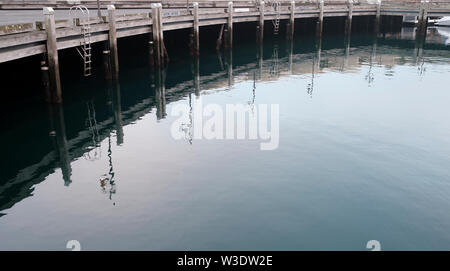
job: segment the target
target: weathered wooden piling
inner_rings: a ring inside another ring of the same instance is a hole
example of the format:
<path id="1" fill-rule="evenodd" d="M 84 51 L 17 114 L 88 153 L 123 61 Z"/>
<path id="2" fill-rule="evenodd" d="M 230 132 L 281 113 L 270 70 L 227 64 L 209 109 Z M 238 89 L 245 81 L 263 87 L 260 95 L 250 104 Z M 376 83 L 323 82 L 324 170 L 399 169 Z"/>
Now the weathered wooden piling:
<path id="1" fill-rule="evenodd" d="M 421 1 L 421 2 L 418 19 L 417 31 L 416 29 L 418 35 L 426 35 L 428 20 L 428 6 L 426 2 L 425 1 Z"/>
<path id="2" fill-rule="evenodd" d="M 198 2 L 194 2 L 193 5 L 193 15 L 194 19 L 193 24 L 193 45 L 194 53 L 195 55 L 199 55 L 200 46 L 199 39 L 199 11 Z"/>
<path id="3" fill-rule="evenodd" d="M 46 45 L 47 51 L 47 60 L 49 72 L 50 83 L 50 87 L 53 93 L 52 96 L 52 102 L 58 103 L 62 103 L 62 93 L 60 77 L 58 53 L 57 49 L 55 21 L 54 12 L 53 8 L 46 7 L 42 9 L 45 16 L 45 25 L 47 36 L 47 41 Z"/>
<path id="4" fill-rule="evenodd" d="M 290 8 L 290 14 L 289 23 L 288 36 L 287 36 L 289 40 L 293 40 L 294 35 L 295 23 L 295 1 L 291 1 Z"/>
<path id="5" fill-rule="evenodd" d="M 118 75 L 119 71 L 119 64 L 118 53 L 117 40 L 116 19 L 116 10 L 114 5 L 108 5 L 107 8 L 108 12 L 109 34 L 109 49 L 110 53 L 111 69 L 112 75 L 115 79 Z"/>
<path id="6" fill-rule="evenodd" d="M 381 17 L 381 0 L 377 0 L 376 13 L 374 28 L 374 32 L 377 33 L 379 33 L 380 29 Z"/>
<path id="7" fill-rule="evenodd" d="M 345 33 L 347 35 L 349 35 L 351 32 L 352 25 L 353 9 L 353 0 L 348 0 L 347 2 L 348 10 L 348 14 L 346 22 Z"/>
<path id="8" fill-rule="evenodd" d="M 50 103 L 52 102 L 52 98 L 50 82 L 49 73 L 49 69 L 46 63 L 46 61 L 41 61 L 41 71 L 42 85 L 44 90 L 45 98 L 46 102 Z"/>
<path id="9" fill-rule="evenodd" d="M 152 4 L 152 25 L 153 43 L 154 47 L 155 63 L 156 66 L 161 66 L 163 62 L 164 58 L 164 55 L 162 43 L 163 36 L 162 35 L 162 20 L 161 22 L 162 16 L 162 5 L 159 3 L 154 3 L 156 4 Z"/>
<path id="10" fill-rule="evenodd" d="M 263 42 L 264 36 L 264 9 L 265 3 L 264 1 L 260 1 L 259 4 L 259 15 L 258 32 L 258 42 L 261 43 Z"/>
<path id="11" fill-rule="evenodd" d="M 319 15 L 316 28 L 316 38 L 320 38 L 321 39 L 323 31 L 323 27 L 324 11 L 324 0 L 320 0 L 319 3 Z"/>
<path id="12" fill-rule="evenodd" d="M 233 2 L 228 2 L 228 12 L 227 33 L 227 48 L 232 49 L 233 37 Z"/>
<path id="13" fill-rule="evenodd" d="M 154 67 L 155 63 L 154 45 L 154 44 L 153 40 L 151 40 L 148 42 L 149 58 L 149 65 L 150 67 Z"/>

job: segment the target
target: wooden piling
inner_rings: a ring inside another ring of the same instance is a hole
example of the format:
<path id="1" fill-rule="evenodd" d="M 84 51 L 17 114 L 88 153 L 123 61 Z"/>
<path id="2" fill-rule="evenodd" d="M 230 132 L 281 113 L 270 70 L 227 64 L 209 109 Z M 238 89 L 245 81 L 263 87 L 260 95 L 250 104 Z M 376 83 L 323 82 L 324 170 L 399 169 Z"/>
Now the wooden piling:
<path id="1" fill-rule="evenodd" d="M 111 72 L 112 74 L 111 66 L 110 51 L 108 50 L 103 50 L 103 62 L 104 72 L 105 80 L 110 80 L 113 78 Z"/>
<path id="2" fill-rule="evenodd" d="M 154 44 L 153 40 L 151 40 L 148 42 L 149 58 L 149 65 L 150 67 L 154 67 L 155 63 L 154 45 Z"/>
<path id="3" fill-rule="evenodd" d="M 294 35 L 295 23 L 295 1 L 291 1 L 290 10 L 291 13 L 290 14 L 289 31 L 287 32 L 289 33 L 288 38 L 289 40 L 293 40 Z"/>
<path id="4" fill-rule="evenodd" d="M 44 90 L 45 98 L 46 102 L 50 103 L 52 102 L 52 98 L 50 82 L 49 73 L 49 69 L 47 65 L 46 66 L 46 61 L 42 61 L 41 64 L 41 73 L 42 85 Z"/>
<path id="5" fill-rule="evenodd" d="M 156 66 L 161 66 L 162 63 L 163 49 L 161 45 L 161 33 L 162 29 L 160 29 L 160 21 L 161 17 L 160 15 L 161 9 L 158 8 L 162 5 L 158 3 L 154 3 L 153 5 L 152 3 L 152 25 L 153 43 L 154 47 L 155 63 Z"/>
<path id="6" fill-rule="evenodd" d="M 107 8 L 108 12 L 109 28 L 109 45 L 110 55 L 111 67 L 112 77 L 117 78 L 119 71 L 118 49 L 117 44 L 116 20 L 116 10 L 114 5 L 108 5 Z"/>
<path id="7" fill-rule="evenodd" d="M 229 49 L 232 49 L 233 35 L 233 2 L 228 2 L 228 23 L 227 27 L 228 31 L 227 36 L 227 44 Z"/>
<path id="8" fill-rule="evenodd" d="M 323 27 L 324 9 L 324 0 L 320 0 L 319 3 L 319 17 L 317 23 L 316 34 L 316 38 L 320 38 L 321 39 L 323 31 Z"/>
<path id="9" fill-rule="evenodd" d="M 258 28 L 259 26 L 259 32 L 258 30 L 259 37 L 258 42 L 261 43 L 263 42 L 264 36 L 264 9 L 265 3 L 264 1 L 260 1 L 259 6 L 259 10 L 260 14 L 259 17 L 259 23 Z"/>
<path id="10" fill-rule="evenodd" d="M 375 33 L 379 33 L 380 29 L 381 17 L 381 0 L 379 0 L 377 1 L 376 14 L 375 20 L 374 31 Z"/>
<path id="11" fill-rule="evenodd" d="M 47 60 L 49 72 L 50 84 L 51 89 L 53 93 L 52 97 L 53 97 L 52 101 L 56 103 L 62 103 L 62 94 L 60 77 L 59 68 L 59 63 L 57 47 L 56 38 L 56 30 L 55 23 L 54 12 L 53 8 L 49 7 L 44 7 L 43 12 L 45 16 L 45 24 L 47 36 Z"/>
<path id="12" fill-rule="evenodd" d="M 347 17 L 345 31 L 346 35 L 350 35 L 352 26 L 353 7 L 353 0 L 348 0 L 347 4 L 348 8 L 348 15 Z"/>
<path id="13" fill-rule="evenodd" d="M 422 0 L 421 2 L 418 20 L 417 30 L 416 30 L 418 35 L 422 35 L 420 36 L 426 35 L 428 20 L 428 9 L 427 4 L 426 2 Z"/>
<path id="14" fill-rule="evenodd" d="M 194 53 L 195 55 L 199 55 L 199 45 L 200 47 L 199 40 L 199 11 L 198 2 L 194 2 L 193 5 L 193 14 L 194 18 L 193 25 L 193 35 L 194 43 L 193 41 Z"/>

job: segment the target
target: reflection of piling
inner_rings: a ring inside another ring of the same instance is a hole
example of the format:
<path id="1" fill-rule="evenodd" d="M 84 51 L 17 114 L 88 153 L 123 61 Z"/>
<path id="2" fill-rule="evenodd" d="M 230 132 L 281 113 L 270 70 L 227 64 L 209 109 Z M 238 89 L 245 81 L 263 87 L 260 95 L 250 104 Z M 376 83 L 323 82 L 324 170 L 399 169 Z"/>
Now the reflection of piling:
<path id="1" fill-rule="evenodd" d="M 347 36 L 346 34 L 344 45 L 345 49 L 344 64 L 344 68 L 346 68 L 348 64 L 348 62 L 350 51 L 351 36 L 350 32 Z"/>
<path id="2" fill-rule="evenodd" d="M 55 147 L 57 151 L 59 159 L 65 187 L 66 186 L 69 186 L 71 182 L 71 162 L 69 154 L 69 149 L 66 137 L 65 124 L 64 115 L 62 105 L 58 104 L 53 105 L 49 105 L 48 109 L 50 120 L 50 134 L 55 136 Z"/>
<path id="3" fill-rule="evenodd" d="M 155 83 L 155 91 L 156 89 L 155 98 L 156 105 L 157 113 L 156 111 L 157 119 L 159 120 L 165 118 L 166 114 L 166 108 L 165 87 L 165 70 L 163 70 L 159 68 L 160 69 L 155 69 L 154 73 Z"/>
<path id="4" fill-rule="evenodd" d="M 289 61 L 288 63 L 289 73 L 292 74 L 293 70 L 293 51 L 294 43 L 293 39 L 291 39 L 288 47 L 288 57 Z"/>
<path id="5" fill-rule="evenodd" d="M 318 36 L 320 37 L 316 40 L 316 58 L 317 64 L 316 62 L 317 68 L 315 69 L 319 70 L 320 68 L 321 56 L 322 40 L 322 36 Z"/>
<path id="6" fill-rule="evenodd" d="M 193 60 L 193 65 L 192 69 L 193 77 L 194 89 L 196 97 L 199 97 L 200 95 L 200 81 L 199 62 L 199 57 L 200 56 L 196 55 Z"/>
<path id="7" fill-rule="evenodd" d="M 52 92 L 52 102 L 57 103 L 62 103 L 62 94 L 60 77 L 59 68 L 59 63 L 57 47 L 56 38 L 56 27 L 55 23 L 54 10 L 49 7 L 45 7 L 43 10 L 45 17 L 45 25 L 47 36 L 47 59 L 49 74 L 49 78 L 50 88 Z"/>
<path id="8" fill-rule="evenodd" d="M 120 85 L 118 80 L 113 80 L 112 83 L 113 83 L 112 88 L 112 104 L 114 115 L 114 119 L 116 128 L 117 144 L 118 145 L 122 145 L 124 140 L 123 125 L 121 107 L 121 98 Z"/>
<path id="9" fill-rule="evenodd" d="M 260 43 L 258 47 L 257 55 L 258 63 L 259 76 L 258 77 L 260 81 L 262 78 L 263 62 L 263 43 Z"/>
<path id="10" fill-rule="evenodd" d="M 227 50 L 227 67 L 228 81 L 228 85 L 230 88 L 233 84 L 233 73 L 232 54 L 232 50 L 230 49 L 231 50 Z"/>

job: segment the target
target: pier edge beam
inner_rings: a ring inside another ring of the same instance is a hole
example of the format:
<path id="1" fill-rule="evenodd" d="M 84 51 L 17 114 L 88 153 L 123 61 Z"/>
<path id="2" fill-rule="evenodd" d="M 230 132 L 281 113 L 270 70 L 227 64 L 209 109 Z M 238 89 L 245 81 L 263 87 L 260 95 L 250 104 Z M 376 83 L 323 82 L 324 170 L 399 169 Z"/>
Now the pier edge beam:
<path id="1" fill-rule="evenodd" d="M 376 34 L 379 33 L 380 29 L 381 17 L 381 0 L 377 0 L 376 15 L 375 20 L 374 31 Z"/>
<path id="2" fill-rule="evenodd" d="M 116 19 L 116 9 L 114 5 L 108 5 L 107 8 L 108 12 L 109 30 L 109 43 L 111 67 L 111 71 L 114 78 L 118 77 L 119 69 L 118 53 L 117 42 Z"/>
<path id="3" fill-rule="evenodd" d="M 52 101 L 56 103 L 62 103 L 62 94 L 60 77 L 59 68 L 59 63 L 57 47 L 56 38 L 56 30 L 54 12 L 53 8 L 49 7 L 43 7 L 43 13 L 45 16 L 45 24 L 47 36 L 47 57 L 49 72 L 50 81 L 50 85 L 51 89 L 54 93 Z"/>
<path id="4" fill-rule="evenodd" d="M 233 35 L 233 2 L 228 2 L 228 25 L 227 23 L 228 34 L 227 45 L 229 49 L 232 49 Z"/>
<path id="5" fill-rule="evenodd" d="M 194 17 L 193 26 L 194 52 L 195 55 L 199 55 L 200 46 L 199 41 L 199 9 L 198 2 L 194 2 L 193 5 L 193 15 Z"/>
<path id="6" fill-rule="evenodd" d="M 324 0 L 320 0 L 319 3 L 319 17 L 317 22 L 317 26 L 316 33 L 317 38 L 321 38 L 322 36 L 323 31 L 323 27 L 324 9 Z"/>
<path id="7" fill-rule="evenodd" d="M 346 24 L 345 30 L 345 34 L 348 35 L 351 33 L 352 24 L 353 8 L 353 0 L 349 0 L 347 1 L 348 9 L 348 14 Z"/>
<path id="8" fill-rule="evenodd" d="M 294 35 L 295 17 L 295 1 L 291 1 L 290 6 L 290 18 L 289 25 L 288 38 L 289 40 L 293 40 Z"/>
<path id="9" fill-rule="evenodd" d="M 259 19 L 259 38 L 258 42 L 261 43 L 263 42 L 264 36 L 264 9 L 265 3 L 264 1 L 260 1 L 259 6 L 259 13 L 260 11 Z"/>

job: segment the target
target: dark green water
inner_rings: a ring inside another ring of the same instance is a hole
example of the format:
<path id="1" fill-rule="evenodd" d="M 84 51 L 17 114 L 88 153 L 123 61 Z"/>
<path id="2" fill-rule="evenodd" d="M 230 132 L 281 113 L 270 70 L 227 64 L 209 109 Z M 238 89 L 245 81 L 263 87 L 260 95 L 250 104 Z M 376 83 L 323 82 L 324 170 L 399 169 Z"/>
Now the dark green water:
<path id="1" fill-rule="evenodd" d="M 404 33 L 374 40 L 370 35 L 353 35 L 348 49 L 341 35 L 325 35 L 319 53 L 312 38 L 296 38 L 292 47 L 284 41 L 266 40 L 261 63 L 254 41 L 235 43 L 231 71 L 227 54 L 217 55 L 212 48 L 203 48 L 199 61 L 199 90 L 195 88 L 195 66 L 185 50 L 170 51 L 172 60 L 165 71 L 164 94 L 146 64 L 146 55 L 138 53 L 121 60 L 120 81 L 113 83 L 106 83 L 100 70 L 93 78 L 64 81 L 64 106 L 52 108 L 39 105 L 23 108 L 18 107 L 5 119 L 0 138 L 2 153 L 0 180 L 0 249 L 65 250 L 67 241 L 78 240 L 84 250 L 106 249 L 161 250 L 365 250 L 367 240 L 378 240 L 383 250 L 450 249 L 450 90 L 450 48 L 436 29 L 430 29 L 430 36 L 424 47 Z M 185 138 L 178 141 L 171 136 L 171 128 L 177 117 L 170 113 L 177 104 L 193 105 L 201 102 L 205 105 L 241 104 L 252 107 L 262 104 L 279 104 L 279 146 L 273 151 L 260 151 L 261 140 L 214 140 Z"/>

